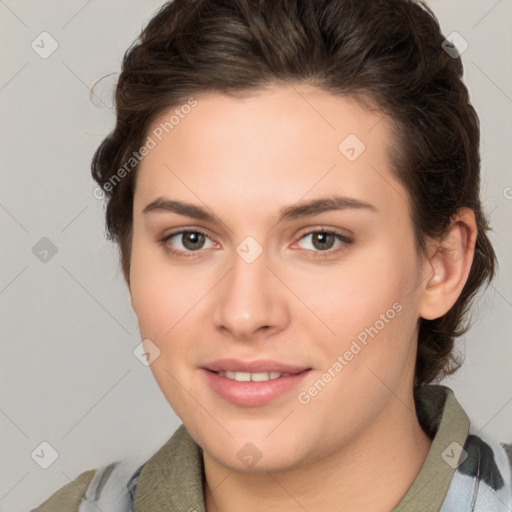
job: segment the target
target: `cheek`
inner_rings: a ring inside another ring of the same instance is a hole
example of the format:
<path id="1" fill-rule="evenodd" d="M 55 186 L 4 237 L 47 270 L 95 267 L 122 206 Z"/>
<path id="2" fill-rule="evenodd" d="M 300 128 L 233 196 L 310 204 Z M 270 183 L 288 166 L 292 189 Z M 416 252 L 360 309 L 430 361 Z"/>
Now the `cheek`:
<path id="1" fill-rule="evenodd" d="M 193 405 L 183 387 L 188 381 L 188 362 L 193 360 L 193 347 L 186 341 L 193 331 L 194 327 L 192 308 L 199 302 L 198 290 L 191 284 L 189 279 L 178 269 L 171 270 L 163 268 L 161 262 L 153 261 L 153 265 L 148 263 L 152 255 L 148 254 L 145 259 L 143 250 L 135 250 L 132 257 L 132 269 L 131 273 L 133 306 L 138 321 L 141 338 L 150 340 L 158 355 L 149 367 L 163 395 L 178 416 L 183 419 Z"/>
<path id="2" fill-rule="evenodd" d="M 316 349 L 321 355 L 320 381 L 329 383 L 324 388 L 321 382 L 318 386 L 323 390 L 314 397 L 304 410 L 313 416 L 323 417 L 327 414 L 325 421 L 332 420 L 334 427 L 325 428 L 325 436 L 334 439 L 339 437 L 337 430 L 338 421 L 345 421 L 349 428 L 358 428 L 371 419 L 389 398 L 390 390 L 398 390 L 406 370 L 414 361 L 416 315 L 415 294 L 410 292 L 415 278 L 415 259 L 413 254 L 398 254 L 388 249 L 371 251 L 371 256 L 363 258 L 349 268 L 344 268 L 318 283 L 328 287 L 329 293 L 319 294 L 311 309 L 319 312 L 322 320 L 335 334 L 322 327 L 313 330 L 312 326 L 317 320 L 311 315 L 306 315 L 301 327 L 307 330 L 316 341 Z M 317 387 L 318 374 L 312 382 L 308 382 L 303 391 Z"/>
<path id="3" fill-rule="evenodd" d="M 415 300 L 414 285 L 417 279 L 416 260 L 412 250 L 398 249 L 394 244 L 377 241 L 371 247 L 356 253 L 339 264 L 309 273 L 305 272 L 299 276 L 290 276 L 295 282 L 294 289 L 310 308 L 312 312 L 318 312 L 318 316 L 330 330 L 335 332 L 337 336 L 344 339 L 351 338 L 373 325 L 381 319 L 381 315 L 385 316 L 384 321 L 393 319 L 385 325 L 400 323 L 402 314 L 396 314 L 398 309 L 403 309 L 405 301 L 409 304 Z M 307 319 L 314 319 L 313 315 L 307 315 Z"/>
<path id="4" fill-rule="evenodd" d="M 134 311 L 138 319 L 141 335 L 147 338 L 154 339 L 157 344 L 165 335 L 171 333 L 173 327 L 186 312 L 197 294 L 187 275 L 178 268 L 171 269 L 165 260 L 165 255 L 163 249 L 149 246 L 150 244 L 139 242 L 135 236 L 132 252 L 131 267 L 130 275 L 132 303 Z"/>
<path id="5" fill-rule="evenodd" d="M 323 323 L 331 332 L 321 326 L 322 336 L 316 336 L 324 356 L 324 362 L 326 369 L 337 361 L 339 356 L 343 357 L 343 369 L 336 379 L 339 392 L 352 390 L 352 396 L 364 395 L 371 400 L 371 389 L 378 397 L 382 381 L 393 387 L 397 383 L 411 359 L 416 333 L 418 295 L 414 290 L 417 274 L 415 252 L 404 243 L 400 249 L 395 243 L 375 243 L 374 249 L 366 251 L 346 265 L 340 265 L 339 270 L 332 270 L 322 278 L 308 278 L 309 285 L 315 284 L 318 293 L 309 297 L 312 311 L 318 311 Z M 313 316 L 308 314 L 305 323 L 315 321 Z M 346 397 L 348 404 L 352 400 Z"/>
<path id="6" fill-rule="evenodd" d="M 142 247 L 134 243 L 131 272 L 133 309 L 137 317 L 141 338 L 150 340 L 159 351 L 158 357 L 151 363 L 150 368 L 156 381 L 162 392 L 177 414 L 181 417 L 181 407 L 188 402 L 182 386 L 188 379 L 187 373 L 194 361 L 196 347 L 190 340 L 199 340 L 205 326 L 197 318 L 203 304 L 201 301 L 209 287 L 207 283 L 199 287 L 197 272 L 180 265 L 171 266 L 155 248 Z"/>

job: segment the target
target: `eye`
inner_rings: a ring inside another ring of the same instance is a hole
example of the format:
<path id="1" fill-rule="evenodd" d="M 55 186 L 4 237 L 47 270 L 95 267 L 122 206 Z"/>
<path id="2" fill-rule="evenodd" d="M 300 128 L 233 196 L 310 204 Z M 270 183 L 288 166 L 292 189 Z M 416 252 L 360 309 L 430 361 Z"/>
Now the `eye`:
<path id="1" fill-rule="evenodd" d="M 314 256 L 326 257 L 340 252 L 346 250 L 353 241 L 348 237 L 336 231 L 332 231 L 321 229 L 322 230 L 311 231 L 301 236 L 300 241 L 307 240 L 309 241 L 302 248 L 315 253 Z M 335 245 L 338 240 L 338 246 Z"/>
<path id="2" fill-rule="evenodd" d="M 202 250 L 218 246 L 207 234 L 198 229 L 183 229 L 171 233 L 159 240 L 160 244 L 165 246 L 166 250 L 173 255 L 183 257 L 192 257 L 198 255 Z M 328 257 L 343 251 L 347 249 L 353 242 L 350 238 L 343 234 L 332 230 L 322 229 L 308 232 L 302 235 L 298 243 L 309 239 L 308 243 L 301 248 L 313 253 L 313 257 Z M 205 243 L 209 241 L 211 246 L 205 248 Z"/>
<path id="3" fill-rule="evenodd" d="M 160 240 L 161 244 L 165 245 L 168 251 L 173 254 L 187 257 L 188 256 L 194 256 L 190 253 L 198 252 L 204 249 L 205 242 L 210 240 L 211 246 L 209 247 L 215 247 L 216 245 L 210 238 L 210 237 L 201 231 L 196 229 L 182 230 L 171 233 Z"/>

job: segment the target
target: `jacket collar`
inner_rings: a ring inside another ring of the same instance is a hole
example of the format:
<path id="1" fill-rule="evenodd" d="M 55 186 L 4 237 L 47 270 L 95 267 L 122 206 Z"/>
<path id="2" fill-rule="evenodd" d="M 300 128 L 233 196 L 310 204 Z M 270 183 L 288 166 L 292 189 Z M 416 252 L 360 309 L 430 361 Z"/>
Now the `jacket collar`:
<path id="1" fill-rule="evenodd" d="M 415 389 L 415 399 L 418 418 L 422 427 L 433 440 L 432 444 L 422 467 L 411 487 L 392 512 L 409 512 L 413 511 L 432 512 L 439 511 L 446 495 L 456 467 L 456 463 L 450 464 L 452 458 L 457 457 L 457 446 L 464 446 L 469 428 L 469 419 L 455 397 L 451 389 L 438 385 L 426 385 Z M 178 512 L 189 511 L 205 512 L 203 488 L 204 474 L 202 451 L 182 424 L 172 436 L 143 466 L 135 491 L 133 512 Z"/>

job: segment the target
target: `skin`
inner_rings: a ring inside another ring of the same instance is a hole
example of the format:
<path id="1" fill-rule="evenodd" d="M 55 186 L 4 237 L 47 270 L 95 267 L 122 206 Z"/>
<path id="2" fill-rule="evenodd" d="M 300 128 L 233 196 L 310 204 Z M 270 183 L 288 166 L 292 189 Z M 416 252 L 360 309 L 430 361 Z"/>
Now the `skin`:
<path id="1" fill-rule="evenodd" d="M 150 367 L 162 393 L 204 452 L 206 510 L 210 511 L 302 510 L 387 511 L 396 506 L 416 477 L 432 443 L 417 421 L 413 397 L 418 318 L 439 318 L 454 304 L 468 276 L 476 232 L 472 211 L 461 210 L 448 233 L 450 252 L 444 249 L 444 241 L 430 241 L 428 258 L 416 253 L 407 192 L 395 177 L 387 154 L 393 140 L 390 124 L 380 113 L 366 111 L 355 99 L 334 96 L 302 83 L 294 87 L 276 86 L 242 99 L 215 93 L 197 95 L 197 106 L 145 156 L 139 167 L 134 199 L 130 291 L 142 338 L 150 340 L 161 351 Z M 313 368 L 305 384 L 262 407 L 236 406 L 219 397 L 207 384 L 200 366 L 225 356 L 246 360 L 270 359 Z M 365 328 L 371 326 L 397 302 L 402 308 L 307 405 L 299 402 L 297 396 L 319 379 Z M 377 209 L 350 208 L 277 223 L 280 208 L 334 194 L 365 201 Z M 214 223 L 164 211 L 142 213 L 146 205 L 161 197 L 192 203 L 218 216 Z M 162 244 L 160 240 L 179 228 L 200 229 L 209 236 L 195 253 L 184 245 L 190 238 L 179 235 Z M 312 231 L 324 228 L 352 238 L 350 245 L 335 238 L 323 252 L 343 250 L 321 259 L 322 244 L 314 244 Z M 355 134 L 367 147 L 352 163 L 337 148 L 348 134 Z M 235 248 L 250 234 L 264 250 L 251 264 L 238 255 Z M 255 465 L 248 468 L 236 455 L 250 441 L 262 455 Z M 169 254 L 169 247 L 193 253 L 191 258 Z"/>

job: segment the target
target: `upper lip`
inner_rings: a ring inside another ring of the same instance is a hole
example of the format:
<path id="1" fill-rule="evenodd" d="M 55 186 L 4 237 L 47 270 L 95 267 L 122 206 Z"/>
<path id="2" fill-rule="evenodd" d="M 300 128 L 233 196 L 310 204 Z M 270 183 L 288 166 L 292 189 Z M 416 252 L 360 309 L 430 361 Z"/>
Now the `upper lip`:
<path id="1" fill-rule="evenodd" d="M 216 372 L 223 371 L 254 373 L 263 372 L 274 372 L 296 374 L 309 369 L 310 367 L 284 364 L 280 362 L 271 360 L 264 360 L 246 361 L 229 358 L 212 361 L 203 366 L 205 369 Z"/>

